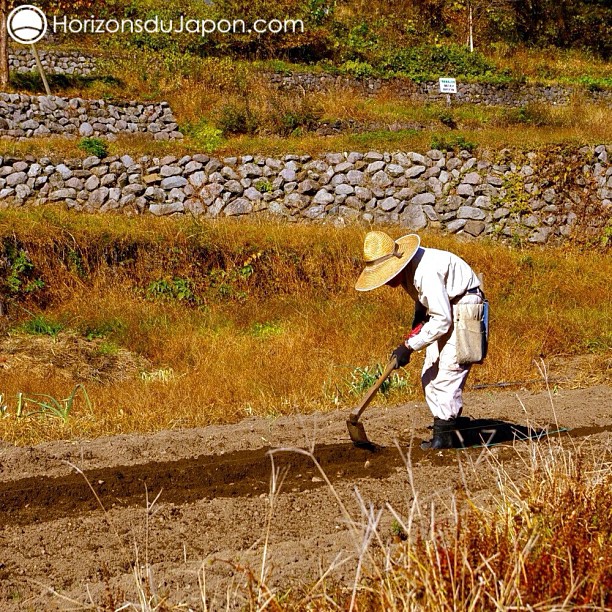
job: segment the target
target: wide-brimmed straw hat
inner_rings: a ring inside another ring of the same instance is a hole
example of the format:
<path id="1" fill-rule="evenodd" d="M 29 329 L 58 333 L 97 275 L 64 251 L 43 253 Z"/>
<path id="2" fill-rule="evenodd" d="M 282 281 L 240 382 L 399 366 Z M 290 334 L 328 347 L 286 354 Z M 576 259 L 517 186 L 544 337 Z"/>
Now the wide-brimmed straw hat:
<path id="1" fill-rule="evenodd" d="M 414 234 L 405 235 L 394 241 L 387 233 L 379 231 L 367 232 L 364 241 L 364 255 L 365 267 L 357 281 L 355 287 L 357 291 L 367 291 L 375 289 L 383 285 L 396 276 L 410 261 L 416 253 L 420 245 L 420 239 L 418 235 Z"/>

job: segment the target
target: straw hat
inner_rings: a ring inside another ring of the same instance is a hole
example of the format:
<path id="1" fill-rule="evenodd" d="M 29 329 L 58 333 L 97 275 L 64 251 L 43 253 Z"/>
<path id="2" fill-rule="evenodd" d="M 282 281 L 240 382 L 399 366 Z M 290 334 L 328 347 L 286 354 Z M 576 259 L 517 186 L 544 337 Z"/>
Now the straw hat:
<path id="1" fill-rule="evenodd" d="M 419 235 L 411 234 L 400 237 L 395 241 L 386 233 L 379 231 L 367 232 L 364 242 L 364 255 L 365 267 L 357 281 L 355 288 L 359 291 L 367 291 L 375 289 L 385 284 L 403 270 L 416 253 L 420 245 Z"/>

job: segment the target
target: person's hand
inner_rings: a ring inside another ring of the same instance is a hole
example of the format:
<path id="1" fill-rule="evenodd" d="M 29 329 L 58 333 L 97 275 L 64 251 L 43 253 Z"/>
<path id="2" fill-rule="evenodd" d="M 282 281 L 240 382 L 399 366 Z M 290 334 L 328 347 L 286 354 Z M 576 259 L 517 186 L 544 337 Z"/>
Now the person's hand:
<path id="1" fill-rule="evenodd" d="M 411 354 L 412 354 L 413 350 L 402 343 L 392 352 L 392 357 L 395 357 L 396 361 L 396 368 L 404 367 L 409 363 Z"/>

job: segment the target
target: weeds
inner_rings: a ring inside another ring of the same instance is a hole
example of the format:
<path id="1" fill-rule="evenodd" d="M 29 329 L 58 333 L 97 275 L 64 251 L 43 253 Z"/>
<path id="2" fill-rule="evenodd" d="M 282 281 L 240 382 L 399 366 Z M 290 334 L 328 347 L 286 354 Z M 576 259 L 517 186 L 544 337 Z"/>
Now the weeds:
<path id="1" fill-rule="evenodd" d="M 66 327 L 61 322 L 51 319 L 43 315 L 37 315 L 23 324 L 21 328 L 25 333 L 36 335 L 45 335 L 55 337 Z"/>
<path id="2" fill-rule="evenodd" d="M 85 388 L 81 384 L 77 384 L 67 398 L 59 400 L 50 395 L 42 394 L 35 394 L 31 396 L 27 396 L 22 393 L 18 393 L 17 400 L 16 416 L 19 418 L 25 418 L 42 415 L 43 416 L 49 416 L 60 419 L 65 424 L 68 420 L 77 394 L 80 390 L 88 409 L 92 408 L 91 402 Z M 28 411 L 30 404 L 36 407 L 34 411 Z"/>
<path id="3" fill-rule="evenodd" d="M 78 144 L 78 148 L 85 152 L 87 154 L 102 159 L 108 156 L 108 144 L 100 138 L 91 137 L 89 138 L 82 138 Z"/>
<path id="4" fill-rule="evenodd" d="M 350 394 L 359 396 L 366 392 L 376 381 L 382 374 L 384 367 L 379 363 L 372 367 L 359 367 L 352 371 L 350 375 L 350 379 L 347 386 Z M 399 373 L 393 373 L 381 384 L 380 391 L 383 395 L 388 393 L 392 390 L 401 390 L 406 388 L 409 384 L 407 380 L 399 376 Z"/>
<path id="5" fill-rule="evenodd" d="M 471 152 L 475 150 L 477 146 L 476 143 L 468 140 L 462 135 L 450 136 L 439 134 L 431 138 L 431 148 L 446 151 L 452 150 L 453 151 L 458 151 L 465 150 Z"/>
<path id="6" fill-rule="evenodd" d="M 149 299 L 154 299 L 175 300 L 181 302 L 195 303 L 198 301 L 193 289 L 193 284 L 191 280 L 187 278 L 174 277 L 176 278 L 163 278 L 152 281 L 147 287 L 145 291 L 146 295 Z"/>
<path id="7" fill-rule="evenodd" d="M 10 269 L 5 281 L 5 284 L 10 294 L 16 295 L 23 294 L 31 294 L 41 290 L 45 287 L 44 281 L 40 278 L 35 278 L 35 267 L 26 251 L 22 249 L 17 249 L 10 245 L 5 248 L 10 264 Z"/>

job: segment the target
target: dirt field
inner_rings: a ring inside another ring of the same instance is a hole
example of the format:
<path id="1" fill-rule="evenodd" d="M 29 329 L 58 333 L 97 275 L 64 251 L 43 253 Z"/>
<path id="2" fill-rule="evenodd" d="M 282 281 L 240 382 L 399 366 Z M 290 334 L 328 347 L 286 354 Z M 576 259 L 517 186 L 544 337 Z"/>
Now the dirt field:
<path id="1" fill-rule="evenodd" d="M 250 567 L 258 579 L 264 565 L 266 584 L 279 589 L 312 585 L 326 571 L 329 583 L 352 585 L 362 517 L 357 495 L 377 509 L 383 509 L 378 547 L 393 546 L 392 519 L 388 504 L 405 517 L 416 494 L 421 509 L 445 514 L 456 489 L 464 487 L 477 498 L 495 490 L 494 465 L 502 465 L 508 474 L 520 474 L 526 454 L 546 450 L 550 444 L 576 445 L 598 454 L 610 452 L 612 387 L 598 386 L 582 389 L 532 393 L 524 389 L 492 393 L 484 391 L 466 394 L 466 413 L 486 427 L 487 419 L 499 419 L 509 424 L 540 427 L 556 423 L 572 430 L 535 443 L 521 441 L 493 447 L 423 453 L 417 443 L 428 436 L 429 414 L 424 402 L 389 408 L 370 407 L 363 418 L 370 438 L 379 445 L 376 452 L 354 448 L 346 437 L 345 412 L 244 421 L 237 425 L 38 445 L 34 448 L 0 447 L 0 610 L 118 609 L 125 603 L 143 604 L 138 591 L 184 609 L 204 610 L 203 593 L 209 610 L 237 607 L 246 595 L 244 568 Z M 276 452 L 273 463 L 281 470 L 280 494 L 270 497 L 271 461 L 269 449 L 292 448 L 311 449 L 332 485 L 326 483 L 310 457 L 294 452 Z M 266 526 L 271 515 L 269 542 L 265 547 Z M 151 567 L 144 577 L 134 569 Z M 409 467 L 396 446 L 396 439 Z"/>

